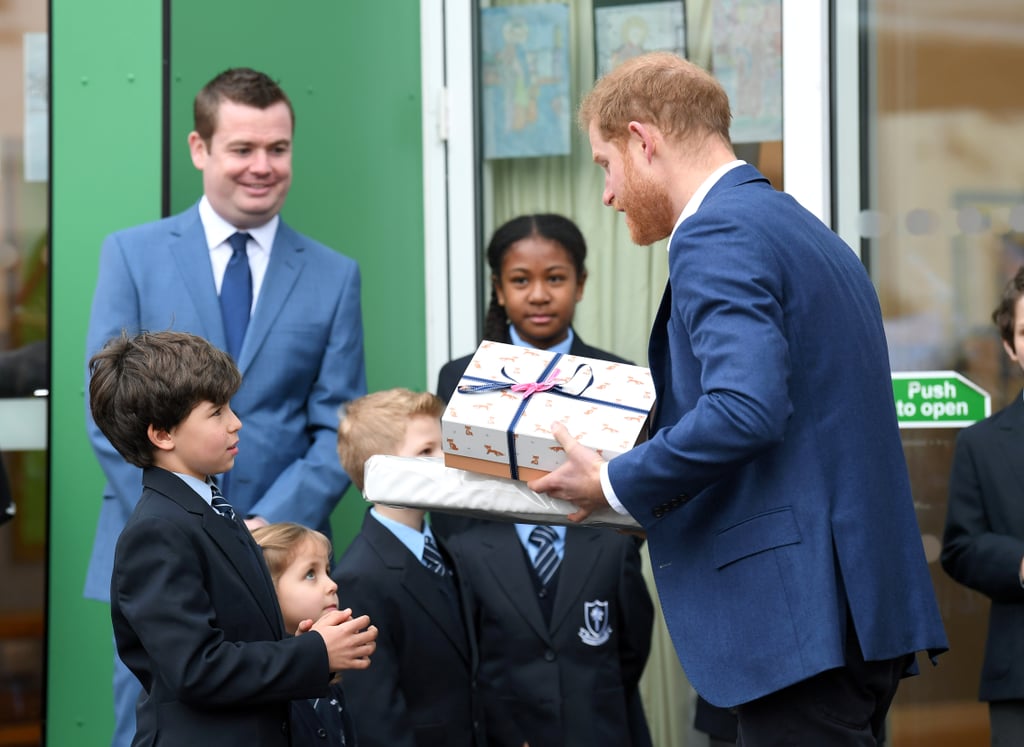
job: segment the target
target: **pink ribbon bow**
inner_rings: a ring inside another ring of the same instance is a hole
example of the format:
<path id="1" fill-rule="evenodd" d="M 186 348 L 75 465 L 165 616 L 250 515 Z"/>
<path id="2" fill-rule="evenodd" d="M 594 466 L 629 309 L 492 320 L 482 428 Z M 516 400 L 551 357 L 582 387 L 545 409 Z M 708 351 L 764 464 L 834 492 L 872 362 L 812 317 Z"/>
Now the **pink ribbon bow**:
<path id="1" fill-rule="evenodd" d="M 549 390 L 558 384 L 557 378 L 561 369 L 555 369 L 548 378 L 541 382 L 535 382 L 519 383 L 515 384 L 510 387 L 511 391 L 522 393 L 524 399 L 528 398 L 535 393 Z"/>

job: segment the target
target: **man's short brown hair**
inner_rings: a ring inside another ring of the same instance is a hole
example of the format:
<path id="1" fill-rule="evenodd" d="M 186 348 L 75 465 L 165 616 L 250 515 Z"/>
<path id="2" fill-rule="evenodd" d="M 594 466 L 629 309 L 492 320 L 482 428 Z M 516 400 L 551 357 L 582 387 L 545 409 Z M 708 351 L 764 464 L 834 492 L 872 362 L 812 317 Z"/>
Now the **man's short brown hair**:
<path id="1" fill-rule="evenodd" d="M 422 415 L 440 418 L 445 408 L 444 403 L 436 395 L 426 392 L 415 392 L 402 388 L 394 388 L 365 395 L 342 406 L 339 411 L 338 450 L 341 463 L 353 484 L 362 492 L 364 485 L 364 468 L 366 460 L 374 454 L 393 455 L 405 437 L 409 421 L 413 417 Z"/>
<path id="2" fill-rule="evenodd" d="M 194 101 L 194 129 L 209 148 L 211 139 L 217 128 L 219 108 L 224 100 L 259 109 L 266 109 L 279 102 L 284 102 L 289 109 L 294 129 L 295 115 L 291 102 L 281 87 L 272 79 L 264 73 L 248 68 L 231 68 L 219 74 L 205 85 L 197 94 Z"/>
<path id="3" fill-rule="evenodd" d="M 631 58 L 615 68 L 600 79 L 582 101 L 578 114 L 579 125 L 586 133 L 595 122 L 604 140 L 618 144 L 627 138 L 629 122 L 636 121 L 656 126 L 664 135 L 679 141 L 690 136 L 698 137 L 717 136 L 729 145 L 731 114 L 728 97 L 723 87 L 712 75 L 700 67 L 672 53 L 654 52 Z"/>
<path id="4" fill-rule="evenodd" d="M 131 464 L 144 468 L 154 465 L 154 447 L 147 433 L 150 425 L 162 430 L 169 430 L 182 423 L 200 402 L 227 405 L 241 384 L 241 376 L 231 357 L 201 337 L 184 333 L 165 331 L 161 332 L 144 332 L 132 337 L 125 332 L 109 341 L 89 361 L 89 398 L 91 413 L 96 424 L 118 452 Z"/>

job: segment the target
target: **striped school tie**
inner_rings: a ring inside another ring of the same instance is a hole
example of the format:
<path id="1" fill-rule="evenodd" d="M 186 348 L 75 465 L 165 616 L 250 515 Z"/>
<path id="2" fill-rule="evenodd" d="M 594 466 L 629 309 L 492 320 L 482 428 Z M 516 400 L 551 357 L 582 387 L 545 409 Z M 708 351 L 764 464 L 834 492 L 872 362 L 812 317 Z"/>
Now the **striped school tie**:
<path id="1" fill-rule="evenodd" d="M 432 537 L 428 535 L 424 537 L 423 562 L 426 567 L 439 575 L 446 576 L 448 572 L 443 559 Z"/>
<path id="2" fill-rule="evenodd" d="M 539 525 L 533 529 L 529 537 L 529 542 L 540 549 L 532 563 L 542 584 L 546 586 L 551 580 L 560 565 L 561 560 L 555 548 L 555 543 L 557 535 L 554 529 L 548 526 Z"/>
<path id="3" fill-rule="evenodd" d="M 215 483 L 211 483 L 212 498 L 211 503 L 214 510 L 223 517 L 235 523 L 235 513 L 231 505 L 226 500 L 218 487 Z"/>

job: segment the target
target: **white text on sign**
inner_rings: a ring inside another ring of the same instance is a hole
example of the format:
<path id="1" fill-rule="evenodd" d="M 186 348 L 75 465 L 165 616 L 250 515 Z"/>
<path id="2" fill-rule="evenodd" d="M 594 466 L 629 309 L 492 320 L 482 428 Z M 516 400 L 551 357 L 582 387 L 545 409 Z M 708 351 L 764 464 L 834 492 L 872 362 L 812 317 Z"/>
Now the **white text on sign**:
<path id="1" fill-rule="evenodd" d="M 969 412 L 968 403 L 961 401 L 957 401 L 958 393 L 956 385 L 949 381 L 933 384 L 924 384 L 919 381 L 908 382 L 907 393 L 910 401 L 897 400 L 897 416 L 902 417 L 914 417 L 918 415 L 936 420 L 952 417 L 966 417 Z M 919 405 L 912 400 L 919 399 L 924 400 Z"/>

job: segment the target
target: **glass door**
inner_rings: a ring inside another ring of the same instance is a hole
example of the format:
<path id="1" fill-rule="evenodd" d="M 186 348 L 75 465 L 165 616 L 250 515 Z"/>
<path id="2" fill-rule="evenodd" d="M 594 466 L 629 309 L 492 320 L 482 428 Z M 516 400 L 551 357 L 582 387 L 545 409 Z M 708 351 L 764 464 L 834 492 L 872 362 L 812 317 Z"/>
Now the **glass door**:
<path id="1" fill-rule="evenodd" d="M 1020 179 L 1024 130 L 1024 91 L 1010 82 L 1024 61 L 1024 4 L 1007 0 L 981 0 L 971 4 L 898 0 L 861 0 L 857 3 L 835 2 L 836 202 L 838 228 L 848 242 L 860 248 L 880 294 L 894 372 L 954 371 L 989 393 L 993 412 L 1021 394 L 1021 372 L 1007 359 L 991 316 L 1006 281 L 1024 262 L 1024 188 Z M 977 697 L 988 614 L 988 599 L 952 581 L 938 565 L 956 428 L 907 428 L 902 431 L 922 534 L 951 647 L 935 669 L 924 663 L 922 676 L 904 681 L 891 713 L 891 744 L 895 746 L 988 744 L 988 708 Z"/>
<path id="2" fill-rule="evenodd" d="M 49 376 L 48 302 L 50 281 L 48 219 L 49 195 L 49 142 L 48 19 L 46 3 L 17 0 L 0 6 L 0 132 L 0 576 L 4 588 L 0 598 L 0 745 L 40 745 L 43 719 L 44 607 L 47 510 L 47 427 Z"/>

